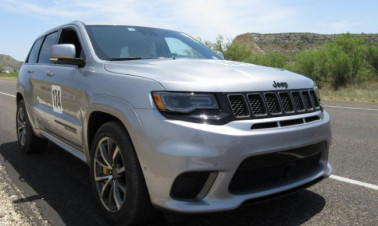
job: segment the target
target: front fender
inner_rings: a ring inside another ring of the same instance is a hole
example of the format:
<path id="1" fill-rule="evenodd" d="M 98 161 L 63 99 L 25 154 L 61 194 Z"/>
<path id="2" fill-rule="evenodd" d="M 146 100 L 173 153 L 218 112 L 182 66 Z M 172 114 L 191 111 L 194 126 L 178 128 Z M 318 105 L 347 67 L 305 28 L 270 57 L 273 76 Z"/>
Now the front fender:
<path id="1" fill-rule="evenodd" d="M 142 125 L 132 105 L 128 102 L 122 99 L 111 96 L 105 95 L 95 95 L 91 97 L 90 103 L 86 111 L 85 115 L 85 119 L 83 124 L 84 130 L 83 137 L 85 154 L 87 158 L 87 164 L 89 164 L 90 156 L 89 144 L 88 137 L 88 124 L 90 117 L 93 112 L 101 112 L 106 113 L 115 117 L 120 120 L 125 127 L 129 134 L 134 146 L 139 146 L 138 143 L 137 134 L 142 133 Z"/>

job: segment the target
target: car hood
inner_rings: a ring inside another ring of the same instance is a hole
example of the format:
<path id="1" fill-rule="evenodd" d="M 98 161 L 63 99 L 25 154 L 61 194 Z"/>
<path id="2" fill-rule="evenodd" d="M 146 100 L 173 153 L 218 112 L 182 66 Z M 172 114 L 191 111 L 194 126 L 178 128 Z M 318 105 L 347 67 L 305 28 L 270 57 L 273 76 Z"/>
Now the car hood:
<path id="1" fill-rule="evenodd" d="M 105 69 L 110 72 L 141 77 L 152 79 L 158 82 L 168 91 L 211 92 L 232 92 L 261 91 L 285 89 L 285 87 L 274 87 L 273 82 L 279 83 L 284 82 L 288 84 L 287 88 L 291 89 L 312 88 L 313 84 L 312 80 L 300 75 L 285 70 L 232 61 L 220 60 L 182 59 L 155 59 L 151 60 L 140 60 L 112 62 L 105 63 Z"/>

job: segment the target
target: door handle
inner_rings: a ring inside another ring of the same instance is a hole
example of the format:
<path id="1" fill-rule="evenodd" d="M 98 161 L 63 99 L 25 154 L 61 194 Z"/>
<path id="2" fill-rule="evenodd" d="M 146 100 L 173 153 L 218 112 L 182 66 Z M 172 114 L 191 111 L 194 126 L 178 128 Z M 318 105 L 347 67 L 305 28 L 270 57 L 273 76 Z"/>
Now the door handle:
<path id="1" fill-rule="evenodd" d="M 32 69 L 28 69 L 27 72 L 28 74 L 32 74 L 34 71 Z"/>
<path id="2" fill-rule="evenodd" d="M 47 74 L 45 75 L 50 76 L 54 76 L 54 73 L 50 71 L 49 71 L 45 73 Z"/>

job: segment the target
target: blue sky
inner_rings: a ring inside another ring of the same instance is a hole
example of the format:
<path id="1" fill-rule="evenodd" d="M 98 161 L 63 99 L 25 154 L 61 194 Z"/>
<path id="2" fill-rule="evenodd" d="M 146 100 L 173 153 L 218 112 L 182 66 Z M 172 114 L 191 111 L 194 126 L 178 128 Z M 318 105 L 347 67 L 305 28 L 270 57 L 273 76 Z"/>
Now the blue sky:
<path id="1" fill-rule="evenodd" d="M 222 35 L 227 39 L 231 39 L 240 34 L 250 32 L 266 33 L 289 32 L 313 32 L 327 34 L 351 32 L 352 33 L 378 33 L 378 1 L 368 0 L 353 1 L 349 0 L 314 0 L 310 1 L 300 0 L 205 0 L 185 0 L 181 1 L 175 0 L 87 0 L 31 0 L 27 1 L 15 0 L 0 0 L 0 54 L 8 54 L 21 61 L 25 59 L 30 47 L 35 39 L 47 30 L 65 23 L 75 20 L 81 20 L 91 22 L 108 22 L 167 28 L 186 32 L 194 37 L 200 37 L 205 40 L 215 41 L 217 35 Z"/>

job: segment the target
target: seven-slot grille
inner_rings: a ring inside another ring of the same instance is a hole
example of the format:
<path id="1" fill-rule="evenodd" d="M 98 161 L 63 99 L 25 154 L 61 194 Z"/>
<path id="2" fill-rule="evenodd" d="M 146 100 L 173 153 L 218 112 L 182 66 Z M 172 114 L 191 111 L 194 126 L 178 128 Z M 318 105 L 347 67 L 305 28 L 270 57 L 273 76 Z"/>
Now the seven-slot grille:
<path id="1" fill-rule="evenodd" d="M 275 91 L 252 93 L 229 94 L 228 99 L 233 113 L 236 118 L 246 118 L 273 117 L 277 116 L 298 114 L 308 112 L 312 112 L 316 110 L 320 110 L 320 104 L 314 90 L 286 90 L 284 91 Z"/>

